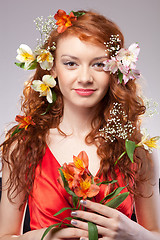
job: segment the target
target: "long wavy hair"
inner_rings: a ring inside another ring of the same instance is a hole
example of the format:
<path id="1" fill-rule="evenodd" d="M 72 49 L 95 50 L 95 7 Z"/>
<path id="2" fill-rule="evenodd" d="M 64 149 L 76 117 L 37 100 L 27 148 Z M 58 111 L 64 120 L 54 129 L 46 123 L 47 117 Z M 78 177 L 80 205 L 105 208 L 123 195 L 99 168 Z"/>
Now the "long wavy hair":
<path id="1" fill-rule="evenodd" d="M 23 190 L 25 193 L 24 203 L 30 194 L 31 194 L 35 176 L 35 171 L 38 164 L 41 164 L 41 160 L 45 153 L 47 136 L 50 128 L 57 128 L 61 134 L 65 134 L 60 130 L 59 126 L 61 118 L 63 115 L 63 98 L 58 85 L 58 78 L 56 87 L 54 89 L 56 93 L 57 99 L 55 103 L 45 115 L 43 115 L 48 105 L 48 103 L 45 97 L 39 97 L 39 93 L 35 92 L 31 87 L 32 81 L 36 79 L 41 80 L 44 74 L 50 74 L 50 71 L 42 70 L 39 65 L 38 66 L 34 74 L 25 85 L 21 102 L 21 112 L 26 116 L 31 116 L 35 124 L 34 126 L 30 125 L 27 130 L 28 131 L 23 130 L 13 136 L 11 136 L 17 125 L 8 131 L 6 140 L 1 144 L 2 154 L 2 170 L 5 162 L 7 163 L 10 170 L 10 175 L 8 181 L 8 197 L 12 202 L 14 197 Z M 87 144 L 95 144 L 97 147 L 97 153 L 101 158 L 99 174 L 103 174 L 108 179 L 107 173 L 110 172 L 113 179 L 116 179 L 115 168 L 115 162 L 125 149 L 124 139 L 118 138 L 112 142 L 104 140 L 104 138 L 99 136 L 99 129 L 105 126 L 108 118 L 110 117 L 110 110 L 112 109 L 115 102 L 122 104 L 124 110 L 128 118 L 121 118 L 122 124 L 124 124 L 128 121 L 131 121 L 133 126 L 136 127 L 130 139 L 131 140 L 137 143 L 140 141 L 140 123 L 139 118 L 145 111 L 145 107 L 142 100 L 138 95 L 138 90 L 135 80 L 130 80 L 126 85 L 123 83 L 118 85 L 117 76 L 110 74 L 110 85 L 106 95 L 99 104 L 92 120 L 92 129 L 85 140 Z M 54 41 L 58 45 L 59 39 L 69 36 L 77 36 L 80 40 L 104 47 L 104 42 L 110 41 L 110 36 L 119 34 L 119 38 L 121 39 L 120 48 L 124 47 L 124 38 L 120 30 L 116 24 L 103 16 L 93 12 L 87 11 L 89 12 L 82 11 L 86 13 L 79 17 L 77 21 L 74 21 L 72 26 L 66 29 L 65 32 L 59 34 L 56 30 L 52 31 L 48 41 L 43 48 L 51 47 Z M 129 191 L 136 194 L 137 192 L 136 186 L 139 181 L 146 180 L 142 172 L 143 166 L 147 167 L 147 161 L 139 157 L 135 150 L 134 159 L 135 164 L 133 168 L 129 158 L 125 155 L 118 161 L 117 166 L 124 178 L 126 183 L 133 183 L 128 185 Z M 56 50 L 52 51 L 53 57 L 56 58 Z"/>

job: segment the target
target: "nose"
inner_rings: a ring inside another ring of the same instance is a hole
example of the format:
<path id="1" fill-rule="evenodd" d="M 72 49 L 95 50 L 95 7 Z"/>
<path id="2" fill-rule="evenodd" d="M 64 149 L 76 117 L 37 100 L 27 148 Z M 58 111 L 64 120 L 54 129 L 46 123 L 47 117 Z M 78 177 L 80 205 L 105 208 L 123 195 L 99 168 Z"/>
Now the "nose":
<path id="1" fill-rule="evenodd" d="M 89 67 L 87 66 L 82 66 L 79 70 L 78 82 L 81 83 L 86 84 L 90 83 L 90 85 L 93 81 L 93 78 Z"/>

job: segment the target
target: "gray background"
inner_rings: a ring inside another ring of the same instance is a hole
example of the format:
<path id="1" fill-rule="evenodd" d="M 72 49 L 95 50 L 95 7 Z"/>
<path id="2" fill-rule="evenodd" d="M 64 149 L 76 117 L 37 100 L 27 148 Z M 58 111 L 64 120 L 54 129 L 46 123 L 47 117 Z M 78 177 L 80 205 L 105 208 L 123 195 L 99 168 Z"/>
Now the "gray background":
<path id="1" fill-rule="evenodd" d="M 0 73 L 0 128 L 1 142 L 4 137 L 3 131 L 8 127 L 8 123 L 14 122 L 15 115 L 19 113 L 20 105 L 19 99 L 22 92 L 24 82 L 25 82 L 32 73 L 22 70 L 14 65 L 15 60 L 17 54 L 16 51 L 20 44 L 24 43 L 30 46 L 34 50 L 36 43 L 36 39 L 40 37 L 37 30 L 36 32 L 33 20 L 38 16 L 42 16 L 46 17 L 51 14 L 54 15 L 58 9 L 63 9 L 68 13 L 72 10 L 78 10 L 82 9 L 87 10 L 95 10 L 103 14 L 117 23 L 124 34 L 125 38 L 125 44 L 127 47 L 134 42 L 138 42 L 141 49 L 139 57 L 138 66 L 144 78 L 141 82 L 142 83 L 145 95 L 149 98 L 153 98 L 156 102 L 160 103 L 160 96 L 159 92 L 160 88 L 160 79 L 159 75 L 160 65 L 159 51 L 160 45 L 160 32 L 159 28 L 160 22 L 160 0 L 98 0 L 56 0 L 46 0 L 42 1 L 38 0 L 29 0 L 25 1 L 19 0 L 0 0 Z M 160 115 L 155 115 L 154 117 L 146 120 L 144 125 L 146 126 L 151 136 L 160 135 L 160 128 L 159 121 Z M 158 153 L 159 157 L 160 160 L 160 153 Z"/>

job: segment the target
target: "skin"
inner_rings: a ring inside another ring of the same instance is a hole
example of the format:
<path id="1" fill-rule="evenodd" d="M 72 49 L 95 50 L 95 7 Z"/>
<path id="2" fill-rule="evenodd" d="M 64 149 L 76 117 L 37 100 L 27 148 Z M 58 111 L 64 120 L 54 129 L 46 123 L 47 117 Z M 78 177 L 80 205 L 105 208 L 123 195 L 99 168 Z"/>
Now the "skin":
<path id="1" fill-rule="evenodd" d="M 67 37 L 67 38 L 59 40 L 56 51 L 56 62 L 53 71 L 53 76 L 58 78 L 60 88 L 64 97 L 64 113 L 59 127 L 67 134 L 67 137 L 60 135 L 57 129 L 50 129 L 49 135 L 47 141 L 49 147 L 60 164 L 71 161 L 73 154 L 77 155 L 82 149 L 86 151 L 90 159 L 95 160 L 90 162 L 89 168 L 94 176 L 99 168 L 99 159 L 96 152 L 96 146 L 86 145 L 85 140 L 85 136 L 90 132 L 91 126 L 91 121 L 95 109 L 107 91 L 109 84 L 109 74 L 102 70 L 102 63 L 105 57 L 105 47 L 98 47 L 81 41 L 75 37 Z M 86 202 L 85 206 L 89 211 L 76 211 L 78 217 L 89 221 L 91 220 L 97 225 L 98 231 L 101 236 L 99 239 L 112 240 L 110 239 L 137 240 L 156 240 L 160 239 L 159 227 L 158 202 L 158 168 L 155 162 L 150 170 L 153 174 L 148 173 L 149 181 L 142 186 L 138 186 L 141 192 L 145 194 L 149 194 L 153 193 L 150 198 L 143 198 L 139 197 L 135 199 L 136 212 L 138 223 L 133 222 L 120 212 L 114 209 L 89 201 Z M 20 211 L 18 210 L 19 206 L 23 199 L 24 193 L 18 195 L 14 200 L 14 204 L 10 202 L 7 197 L 7 191 L 4 189 L 2 193 L 2 198 L 0 206 L 0 240 L 9 240 L 15 238 L 25 240 L 40 239 L 45 229 L 41 229 L 22 234 L 22 224 L 25 207 Z M 44 240 L 50 240 L 54 239 L 58 240 L 67 239 L 88 239 L 88 233 L 87 224 L 82 221 L 77 221 L 76 225 L 75 220 L 70 222 L 77 228 L 71 228 L 63 229 L 55 233 L 51 230 Z M 79 95 L 74 89 L 94 89 L 93 95 L 85 96 Z M 9 169 L 5 166 L 2 178 L 3 184 L 7 181 L 9 174 Z M 73 218 L 76 215 L 72 213 Z M 100 59 L 94 59 L 101 57 Z M 141 157 L 146 157 L 142 155 Z"/>

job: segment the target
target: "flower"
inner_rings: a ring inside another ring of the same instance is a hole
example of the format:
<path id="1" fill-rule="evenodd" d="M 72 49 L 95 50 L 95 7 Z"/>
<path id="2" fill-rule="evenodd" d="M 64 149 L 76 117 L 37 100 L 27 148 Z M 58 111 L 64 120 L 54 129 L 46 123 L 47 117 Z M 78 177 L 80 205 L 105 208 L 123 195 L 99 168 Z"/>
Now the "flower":
<path id="1" fill-rule="evenodd" d="M 114 74 L 117 72 L 118 76 L 118 82 L 122 83 L 122 79 L 123 80 L 125 84 L 131 79 L 135 79 L 140 77 L 140 73 L 137 69 L 136 71 L 136 66 L 135 64 L 138 58 L 138 56 L 140 49 L 137 43 L 132 43 L 128 49 L 125 49 L 123 48 L 116 52 L 116 56 L 111 56 L 111 59 L 109 59 L 105 61 L 104 62 L 105 65 L 103 69 L 105 71 L 109 71 Z M 108 51 L 110 50 L 111 52 L 111 49 L 107 49 Z"/>
<path id="2" fill-rule="evenodd" d="M 125 68 L 120 61 L 118 61 L 115 57 L 111 57 L 111 59 L 107 59 L 107 60 L 103 62 L 105 64 L 104 69 L 104 71 L 109 71 L 113 73 L 114 74 L 116 73 L 118 69 L 123 73 L 126 74 L 128 73 L 128 69 Z"/>
<path id="3" fill-rule="evenodd" d="M 76 156 L 73 156 L 73 160 L 74 164 L 77 169 L 78 170 L 79 170 L 82 175 L 85 170 L 88 174 L 88 168 L 89 162 L 88 157 L 85 151 L 81 151 L 76 158 Z"/>
<path id="4" fill-rule="evenodd" d="M 151 138 L 149 138 L 149 133 L 148 135 L 146 129 L 142 129 L 142 131 L 141 131 L 143 135 L 142 138 L 141 142 L 140 142 L 136 145 L 139 146 L 137 147 L 142 146 L 151 153 L 152 152 L 152 148 L 160 149 L 160 146 L 157 145 L 158 140 L 159 142 L 160 136 L 156 136 Z"/>
<path id="5" fill-rule="evenodd" d="M 29 125 L 34 125 L 36 124 L 32 121 L 32 117 L 30 116 L 25 116 L 17 115 L 15 119 L 15 121 L 19 122 L 20 123 L 19 128 L 20 129 L 24 128 L 26 131 Z"/>
<path id="6" fill-rule="evenodd" d="M 72 11 L 70 14 L 71 15 L 67 15 L 65 11 L 60 9 L 59 9 L 55 15 L 54 16 L 55 19 L 57 20 L 56 25 L 58 25 L 58 30 L 57 28 L 58 33 L 61 33 L 65 31 L 68 27 L 72 26 L 72 21 L 73 21 L 77 20 L 77 16 L 76 18 Z"/>
<path id="7" fill-rule="evenodd" d="M 123 65 L 127 68 L 135 69 L 135 63 L 138 59 L 138 57 L 140 49 L 137 43 L 133 43 L 133 45 L 132 43 L 128 49 L 125 49 L 123 48 L 119 50 L 116 57 L 118 61 L 122 61 Z"/>
<path id="8" fill-rule="evenodd" d="M 125 85 L 129 80 L 130 79 L 135 79 L 140 77 L 140 73 L 139 70 L 134 69 L 130 69 L 132 70 L 129 70 L 127 74 L 123 74 L 123 78 Z"/>
<path id="9" fill-rule="evenodd" d="M 52 55 L 49 51 L 44 49 L 41 49 L 36 52 L 38 54 L 37 59 L 37 63 L 38 61 L 42 69 L 47 70 L 51 70 L 51 69 L 53 65 L 53 61 L 54 59 Z"/>
<path id="10" fill-rule="evenodd" d="M 64 176 L 67 181 L 69 185 L 69 188 L 72 189 L 76 186 L 77 180 L 75 168 L 73 164 L 68 164 L 68 166 L 65 162 L 63 165 L 63 168 L 61 168 L 62 171 Z M 64 187 L 61 180 L 60 181 L 61 177 L 60 177 L 59 181 L 63 187 Z"/>
<path id="11" fill-rule="evenodd" d="M 50 75 L 44 75 L 41 82 L 41 80 L 35 80 L 33 81 L 31 86 L 35 91 L 40 92 L 40 97 L 42 96 L 46 96 L 48 102 L 51 103 L 53 102 L 52 93 L 51 89 L 49 89 L 55 87 L 56 83 L 55 79 Z"/>
<path id="12" fill-rule="evenodd" d="M 99 192 L 100 191 L 100 187 L 98 185 L 94 184 L 92 184 L 92 180 L 91 176 L 89 176 L 87 175 L 85 179 L 81 178 L 80 177 L 79 185 L 76 186 L 74 190 L 75 194 L 79 197 L 83 197 L 83 199 L 86 199 L 88 197 L 92 197 L 96 196 Z"/>
<path id="13" fill-rule="evenodd" d="M 25 44 L 21 44 L 19 48 L 17 50 L 18 55 L 17 55 L 16 59 L 21 62 L 24 62 L 25 64 L 24 69 L 28 70 L 26 69 L 28 69 L 30 64 L 35 60 L 35 56 L 32 51 L 30 47 Z"/>

